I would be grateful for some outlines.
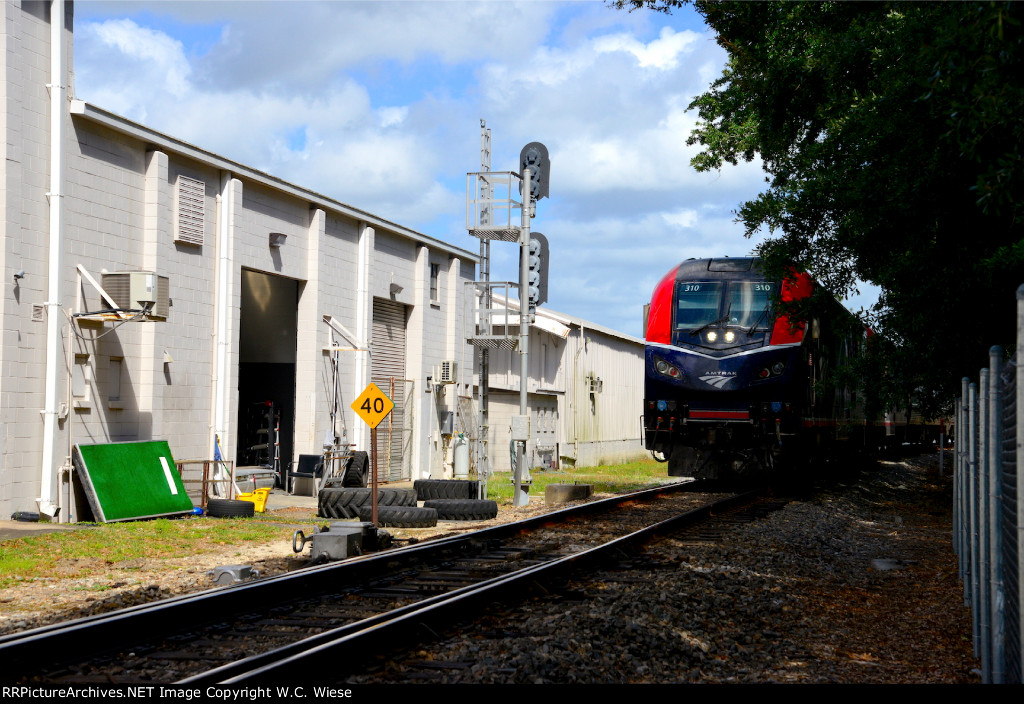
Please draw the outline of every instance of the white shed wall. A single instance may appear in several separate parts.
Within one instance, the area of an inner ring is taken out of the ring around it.
[[[642,411],[644,372],[644,341],[599,328],[581,320],[551,313],[569,328],[569,335],[565,338],[531,326],[529,346],[528,406],[531,419],[531,439],[527,446],[530,467],[544,467],[549,456],[560,466],[594,466],[632,461],[647,456],[641,445],[639,417]],[[510,471],[509,449],[511,416],[519,414],[520,357],[517,351],[491,350],[489,460],[494,471]],[[589,378],[600,378],[602,391],[591,394]],[[557,447],[555,454],[548,450]]]

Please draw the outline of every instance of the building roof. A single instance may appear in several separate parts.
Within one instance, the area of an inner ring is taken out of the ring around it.
[[[534,326],[555,334],[562,334],[551,329],[555,326],[548,325],[545,320],[553,321],[567,327],[576,327],[597,332],[640,345],[646,345],[644,340],[571,315],[554,311],[544,307],[538,307],[536,311],[537,321]],[[508,299],[508,309],[519,311],[519,302],[515,299]],[[514,319],[510,320],[510,324],[518,324],[518,316],[514,316]],[[505,301],[501,296],[493,295],[493,299]]]
[[[437,250],[478,263],[479,256],[464,249],[424,234],[292,183],[167,135],[83,101],[75,99],[71,101],[70,113],[129,136],[164,151],[171,152],[231,173],[245,179],[259,183],[323,208],[418,242]]]

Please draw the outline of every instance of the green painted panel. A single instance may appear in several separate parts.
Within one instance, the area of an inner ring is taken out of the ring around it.
[[[193,510],[192,501],[187,494],[166,441],[149,441],[75,446],[74,464],[96,518],[99,522],[105,522],[189,513]]]

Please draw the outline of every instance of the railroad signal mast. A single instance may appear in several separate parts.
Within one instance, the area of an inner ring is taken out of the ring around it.
[[[530,477],[526,461],[526,448],[530,435],[527,385],[529,326],[534,321],[536,308],[547,300],[547,240],[539,232],[531,238],[531,218],[535,216],[535,202],[549,194],[550,161],[546,147],[537,141],[527,144],[520,153],[520,172],[490,172],[490,131],[481,119],[481,172],[467,174],[467,229],[471,235],[481,239],[480,260],[481,279],[475,282],[473,300],[477,302],[471,322],[473,328],[467,339],[473,345],[480,348],[479,367],[480,404],[476,458],[484,492],[488,475],[488,382],[490,349],[518,349],[521,357],[520,374],[520,414],[512,417],[511,438],[515,445],[514,482],[514,506],[528,505]],[[517,242],[520,246],[519,283],[490,281],[490,241]],[[509,307],[509,289],[519,288],[518,335],[514,334]],[[517,208],[520,212],[519,225],[514,224],[513,213]],[[494,292],[499,289],[503,292],[500,302],[495,299]]]

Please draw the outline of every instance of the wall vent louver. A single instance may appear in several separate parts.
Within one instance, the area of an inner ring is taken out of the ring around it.
[[[177,242],[200,246],[204,244],[205,188],[205,182],[179,175],[177,191],[177,223],[174,240]]]

